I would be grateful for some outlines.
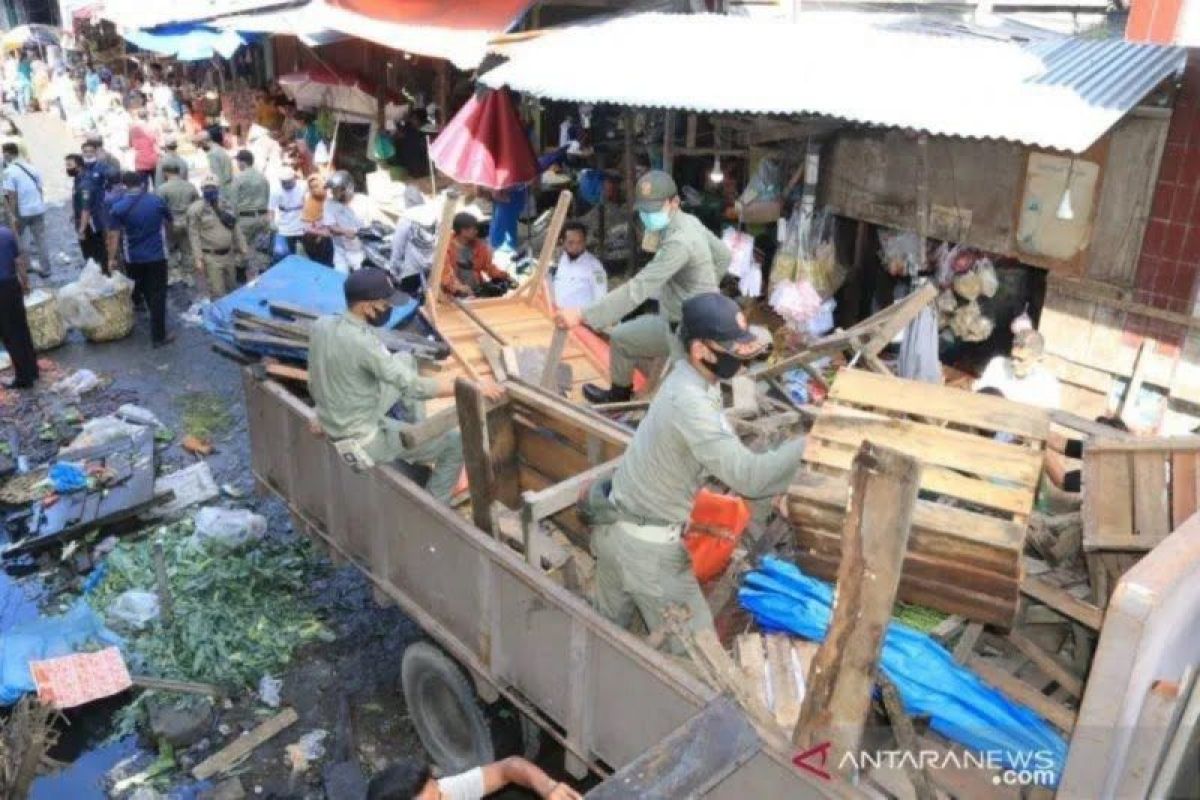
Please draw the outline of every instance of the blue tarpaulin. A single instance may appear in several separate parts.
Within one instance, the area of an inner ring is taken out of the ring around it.
[[[208,60],[215,55],[230,58],[247,40],[235,30],[225,30],[190,24],[179,24],[147,29],[124,29],[122,35],[127,41],[141,49],[174,57],[182,61]]]
[[[909,714],[928,716],[932,730],[974,751],[999,754],[999,759],[1013,769],[1052,772],[1056,786],[1068,749],[1063,739],[1049,724],[1030,709],[1013,701],[981,680],[973,671],[956,663],[950,653],[928,635],[894,621],[887,627],[879,666],[896,687]],[[831,585],[807,575],[792,564],[767,555],[758,569],[746,575],[738,600],[764,629],[791,633],[813,641],[823,641],[830,624],[833,594]]]
[[[22,695],[37,691],[28,663],[93,649],[97,646],[121,645],[124,641],[105,626],[100,618],[85,601],[79,600],[62,616],[41,618],[16,626],[0,635],[0,705],[10,705],[18,701]]]
[[[234,336],[233,311],[238,310],[269,319],[273,317],[269,306],[273,303],[285,303],[299,306],[319,314],[337,314],[346,310],[343,287],[345,276],[341,273],[303,257],[292,255],[277,263],[258,278],[206,307],[204,314],[204,326],[209,333],[233,346],[239,346]],[[387,327],[394,327],[409,322],[416,314],[418,306],[416,299],[394,309]],[[304,358],[304,354],[293,349],[266,345],[254,349],[262,354],[290,358]]]

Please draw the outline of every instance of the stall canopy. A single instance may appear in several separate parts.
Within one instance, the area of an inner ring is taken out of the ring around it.
[[[430,146],[430,157],[441,171],[460,182],[500,190],[532,181],[538,174],[537,160],[529,138],[521,122],[510,94],[506,89],[480,91],[464,105]]]
[[[122,29],[122,36],[130,43],[144,50],[174,57],[182,61],[206,60],[216,55],[227,58],[246,42],[243,37],[233,30],[222,30],[204,26],[183,24],[164,26],[150,30]]]
[[[301,108],[314,109],[323,108],[357,117],[370,118],[376,114],[377,101],[371,88],[364,85],[353,77],[337,74],[328,70],[314,69],[279,76],[277,80],[282,90]]]
[[[541,35],[494,48],[509,60],[480,77],[484,85],[511,89],[550,99],[713,112],[828,116],[856,123],[920,130],[937,135],[1004,140],[1082,153],[1166,79],[1184,68],[1185,49],[1135,44],[1116,39],[1054,37],[1031,42],[992,33],[938,26],[926,18],[871,13],[813,12],[793,23],[767,22],[712,15],[639,14],[544,31]]]

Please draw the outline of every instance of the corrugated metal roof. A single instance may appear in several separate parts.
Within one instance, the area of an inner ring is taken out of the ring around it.
[[[922,130],[936,135],[1001,139],[1076,152],[1085,151],[1159,83],[1182,68],[1187,58],[1184,49],[1109,40],[1064,38],[1025,42],[973,35],[960,29],[914,30],[912,16],[810,12],[795,23],[769,23],[712,15],[639,14],[552,30],[537,37],[495,48],[509,60],[480,77],[487,86],[504,86],[550,99],[675,108],[705,112],[822,115],[859,123]]]

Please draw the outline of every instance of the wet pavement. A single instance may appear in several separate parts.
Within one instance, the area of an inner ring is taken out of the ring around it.
[[[241,776],[248,795],[263,797],[323,797],[322,789],[290,775],[283,756],[284,747],[315,727],[333,731],[342,695],[349,699],[358,760],[370,774],[401,755],[422,755],[398,688],[400,656],[406,644],[423,636],[419,628],[397,609],[376,607],[365,580],[351,567],[331,571],[312,586],[315,607],[337,640],[304,648],[283,677],[283,701],[297,710],[301,720],[284,734],[254,751]],[[164,474],[196,461],[179,443],[189,400],[201,396],[227,410],[228,424],[212,438],[216,451],[207,459],[218,485],[227,484],[248,495],[241,503],[268,517],[272,534],[291,536],[289,517],[277,499],[254,497],[240,371],[236,365],[211,351],[209,337],[199,328],[182,325],[177,316],[192,303],[188,288],[177,284],[169,294],[169,326],[178,334],[175,343],[159,350],[150,348],[147,317],[139,315],[133,335],[116,342],[92,345],[73,332],[67,344],[44,355],[65,374],[84,367],[98,373],[107,383],[80,404],[85,418],[110,413],[123,403],[134,402],[151,410],[177,437],[158,454]],[[107,721],[119,701],[96,706],[72,717],[73,725],[52,757],[73,762],[64,772],[38,779],[33,798],[105,798],[101,777],[112,765],[136,751],[132,739],[104,745]],[[50,210],[47,219],[54,272],[50,282],[58,286],[77,276],[81,260],[71,225],[67,179],[62,168],[62,156],[79,148],[63,124],[43,114],[16,120],[30,144],[31,160],[43,173]],[[36,616],[43,593],[35,576],[17,580],[0,572],[0,631]],[[212,751],[261,721],[261,707],[241,701],[220,715],[230,734],[213,737]],[[0,397],[0,417],[26,418],[49,393],[43,386],[34,397]],[[25,432],[21,447],[45,451],[48,445]]]

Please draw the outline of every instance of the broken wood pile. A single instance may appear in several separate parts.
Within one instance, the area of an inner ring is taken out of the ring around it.
[[[846,475],[857,447],[866,440],[910,454],[923,464],[921,495],[913,515],[913,530],[900,583],[899,599],[1006,628],[1016,619],[1020,595],[1021,563],[1028,523],[1042,470],[1042,452],[1050,421],[1045,411],[998,398],[848,369],[839,372],[809,434],[804,461],[809,468],[788,492],[785,512],[795,528],[801,566],[826,580],[834,577],[841,552],[841,527],[847,500]]]

